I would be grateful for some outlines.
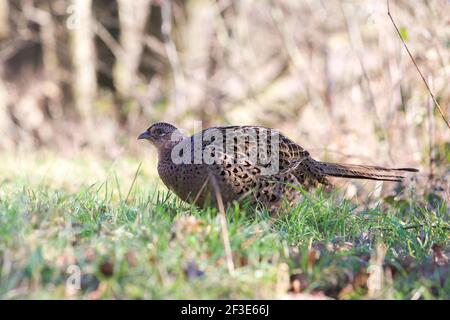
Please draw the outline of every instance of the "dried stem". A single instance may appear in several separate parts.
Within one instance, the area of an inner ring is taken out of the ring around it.
[[[198,200],[208,183],[210,178],[208,177],[205,181],[200,189],[197,193],[194,199],[193,203],[196,204]]]
[[[138,167],[135,173],[133,180],[126,197],[125,199],[125,203],[127,203],[130,195],[134,186],[140,170],[142,163],[143,162],[140,162]]]
[[[234,265],[232,253],[229,238],[225,210],[221,193],[216,178],[209,172],[209,178],[214,190],[220,217],[222,235],[224,246],[227,264],[228,270],[230,274],[234,274]]]

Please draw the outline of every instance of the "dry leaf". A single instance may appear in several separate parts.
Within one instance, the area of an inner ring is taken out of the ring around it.
[[[353,243],[349,242],[347,242],[337,237],[335,237],[332,242],[333,246],[333,251],[338,252],[343,252],[351,250],[353,247]]]
[[[433,258],[433,263],[438,266],[442,267],[443,266],[447,266],[449,261],[449,259],[445,253],[443,251],[441,246],[437,244],[433,244],[432,246]]]
[[[105,260],[105,261],[101,263],[100,268],[101,273],[106,277],[110,277],[113,275],[114,271],[114,264],[109,260]]]
[[[289,292],[294,293],[299,293],[305,289],[306,289],[308,285],[305,277],[304,274],[299,273],[295,273],[290,276],[290,285]]]

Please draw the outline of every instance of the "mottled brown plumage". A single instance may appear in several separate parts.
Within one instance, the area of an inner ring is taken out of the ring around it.
[[[400,181],[405,177],[404,173],[418,171],[411,168],[386,168],[373,166],[327,163],[314,160],[306,150],[276,130],[257,126],[235,126],[213,127],[189,137],[182,134],[173,126],[167,123],[156,123],[139,136],[139,139],[148,139],[158,150],[158,173],[165,185],[184,201],[202,206],[210,202],[216,204],[211,180],[215,178],[225,205],[234,201],[247,200],[254,204],[260,203],[272,211],[277,211],[282,203],[293,204],[300,197],[299,186],[307,190],[319,184],[328,184],[327,176],[388,181]],[[272,155],[278,157],[278,161],[266,162]],[[275,169],[270,166],[275,163],[279,163]],[[180,164],[181,159],[186,160]]]

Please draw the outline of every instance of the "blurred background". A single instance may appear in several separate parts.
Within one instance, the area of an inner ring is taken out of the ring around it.
[[[424,85],[406,52],[387,14],[386,2],[375,0],[302,0],[187,0],[183,1],[141,0],[72,0],[0,0],[0,152],[34,154],[36,150],[51,150],[60,156],[77,154],[82,149],[112,160],[121,154],[138,155],[151,147],[137,142],[135,136],[156,121],[166,121],[191,131],[193,120],[202,120],[205,127],[224,124],[256,124],[278,128],[320,159],[371,164],[420,167],[421,177],[444,176],[450,162],[450,145],[449,132],[434,106]],[[416,1],[391,1],[391,11],[403,39],[407,43],[448,118],[450,58],[450,9],[448,0]]]

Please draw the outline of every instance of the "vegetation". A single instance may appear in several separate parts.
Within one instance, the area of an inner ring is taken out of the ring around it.
[[[133,159],[124,159],[113,164],[83,157],[63,160],[47,155],[43,158],[30,157],[28,166],[22,166],[23,181],[13,167],[9,172],[18,179],[4,178],[0,200],[0,297],[4,299],[31,298],[83,298],[88,299],[111,298],[119,299],[256,298],[326,298],[349,299],[372,298],[407,299],[450,299],[450,287],[448,259],[450,236],[448,203],[437,193],[410,196],[407,189],[370,204],[358,204],[356,199],[346,200],[336,190],[331,194],[319,190],[312,194],[305,193],[303,201],[280,217],[271,217],[265,212],[235,206],[227,210],[227,223],[235,269],[232,275],[228,272],[221,233],[220,220],[215,208],[197,209],[181,203],[154,181],[152,172],[142,167],[134,179],[139,164]],[[74,272],[73,265],[80,269],[80,291],[66,284]],[[83,185],[89,178],[97,183]],[[88,175],[78,176],[80,170]],[[7,167],[13,160],[4,162]]]

